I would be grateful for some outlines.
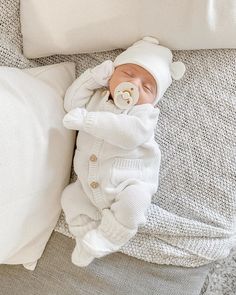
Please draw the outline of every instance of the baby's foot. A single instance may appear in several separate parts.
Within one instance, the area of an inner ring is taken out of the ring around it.
[[[90,253],[95,257],[99,258],[109,254],[113,252],[115,252],[121,247],[118,245],[116,245],[108,240],[102,233],[101,231],[97,229],[90,230],[92,231],[87,232],[82,241],[82,245],[84,249]]]
[[[88,265],[93,261],[94,257],[95,256],[93,256],[87,252],[86,251],[80,243],[77,243],[72,254],[71,259],[72,263],[80,267],[84,267]]]

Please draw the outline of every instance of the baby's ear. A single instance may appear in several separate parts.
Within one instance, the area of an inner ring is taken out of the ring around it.
[[[173,62],[170,66],[171,75],[173,79],[178,80],[182,78],[186,70],[186,68],[184,64],[182,62],[178,61],[177,62]]]

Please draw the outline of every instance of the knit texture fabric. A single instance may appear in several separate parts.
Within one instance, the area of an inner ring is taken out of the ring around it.
[[[186,72],[184,78],[172,84],[158,104],[160,111],[158,125],[156,129],[156,139],[159,144],[162,154],[159,191],[153,196],[153,201],[148,213],[148,220],[145,226],[140,227],[138,233],[119,251],[135,257],[155,263],[189,266],[197,266],[227,256],[231,248],[235,245],[236,187],[236,93],[235,85],[236,77],[236,49],[232,50],[213,50],[179,51],[173,52],[174,60],[182,60],[186,66]],[[75,61],[77,76],[88,68],[93,67],[106,59],[114,59],[122,50],[109,51],[101,53],[54,56],[31,60],[24,57],[22,53],[22,38],[20,33],[19,14],[19,1],[10,0],[6,1],[0,0],[0,65],[22,68],[51,64],[67,61]],[[55,230],[70,236],[62,213]],[[75,180],[75,175],[72,171],[71,183]]]

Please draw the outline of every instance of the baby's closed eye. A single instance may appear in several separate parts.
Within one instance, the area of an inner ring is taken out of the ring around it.
[[[153,91],[151,86],[149,85],[144,85],[143,88],[148,91],[152,93]]]
[[[151,91],[151,88],[149,86],[145,85],[144,84],[144,88]]]

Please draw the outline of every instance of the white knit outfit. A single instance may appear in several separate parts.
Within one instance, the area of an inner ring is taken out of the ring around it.
[[[109,91],[104,89],[91,90],[98,87],[89,69],[76,80],[68,90],[65,99],[65,108],[69,112],[64,119],[64,125],[68,128],[80,130],[77,137],[77,147],[74,159],[74,168],[78,178],[76,182],[67,186],[62,195],[62,205],[70,232],[77,237],[77,247],[73,254],[72,259],[75,264],[83,266],[90,262],[90,258],[99,257],[118,250],[123,245],[137,232],[138,226],[146,222],[145,213],[150,204],[152,195],[156,192],[158,185],[158,178],[161,154],[158,146],[154,139],[154,129],[158,120],[159,110],[150,104],[136,105],[130,110],[119,110],[109,98]],[[91,254],[88,259],[82,259],[74,254],[81,251],[81,244],[85,247],[87,252]],[[87,113],[78,125],[78,114],[86,104]]]
[[[159,45],[158,40],[151,38],[137,42],[117,57],[114,64],[110,61],[106,61],[93,69],[88,69],[76,80],[66,92],[65,101],[65,108],[68,113],[63,120],[64,126],[70,129],[79,130],[77,138],[77,147],[74,159],[74,169],[78,177],[77,181],[64,189],[62,196],[62,205],[70,231],[76,238],[76,246],[72,255],[72,262],[79,266],[86,266],[96,257],[101,257],[119,249],[135,235],[139,226],[146,222],[146,212],[151,203],[152,195],[157,191],[161,155],[159,147],[154,138],[154,130],[158,119],[159,109],[154,106],[172,82],[172,77],[179,78],[183,75],[185,68],[181,62],[172,63],[172,52],[167,48]],[[108,81],[111,77],[115,67],[125,63],[133,63],[143,67],[151,73],[157,84],[157,93],[152,104],[133,105],[129,110],[122,110],[114,104],[113,99],[109,99],[110,92],[100,86],[108,86]]]

